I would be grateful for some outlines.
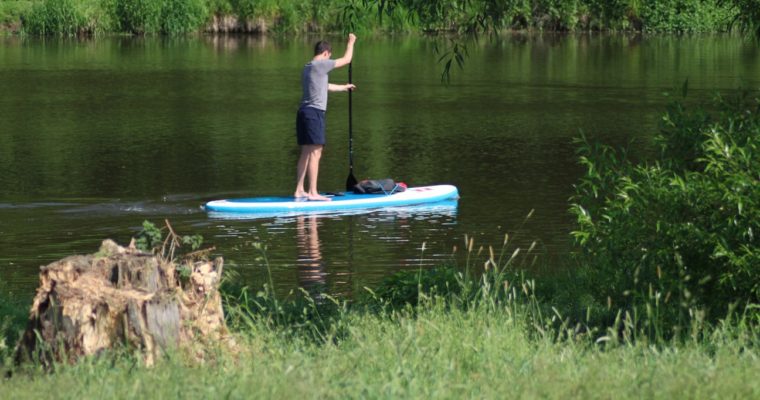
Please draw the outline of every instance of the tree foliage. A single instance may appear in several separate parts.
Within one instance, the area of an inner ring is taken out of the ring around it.
[[[760,37],[760,0],[722,0],[722,3],[726,3],[731,5],[738,11],[731,22],[732,25],[737,24],[744,30],[748,32],[754,33],[755,36]]]

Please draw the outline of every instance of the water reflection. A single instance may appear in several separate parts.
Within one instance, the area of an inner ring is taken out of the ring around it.
[[[314,298],[319,298],[320,294],[325,292],[327,280],[326,279],[325,264],[322,257],[321,246],[318,228],[320,224],[316,215],[296,217],[296,232],[298,252],[297,262],[298,272],[298,285],[303,288]]]
[[[318,301],[326,294],[340,298],[351,298],[361,291],[364,286],[373,286],[381,277],[398,270],[438,265],[449,256],[450,242],[457,222],[458,201],[445,201],[431,204],[409,207],[394,207],[370,210],[353,210],[347,213],[281,215],[277,217],[238,213],[209,213],[208,221],[216,232],[211,241],[260,241],[268,246],[267,258],[272,271],[276,292],[285,295],[296,287],[303,288]],[[243,278],[253,285],[266,279],[260,265],[243,261],[254,259],[254,251],[243,246],[235,249],[221,249],[228,259],[235,260]],[[427,243],[427,252],[420,251],[423,242]]]

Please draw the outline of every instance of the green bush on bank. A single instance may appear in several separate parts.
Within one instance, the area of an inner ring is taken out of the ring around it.
[[[11,25],[19,23],[22,15],[29,13],[33,6],[33,1],[29,0],[5,0],[0,2],[0,24]]]
[[[727,1],[719,0],[515,0],[507,1],[491,0],[436,2],[420,2],[412,0],[393,2],[393,10],[406,9],[413,15],[417,26],[425,30],[448,30],[467,31],[496,30],[513,28],[558,31],[597,30],[623,30],[680,32],[727,31],[731,22],[739,13],[739,7],[735,4],[746,0]]]
[[[725,2],[709,0],[677,0],[673,2],[646,1],[641,4],[636,17],[646,22],[645,30],[656,32],[709,32],[719,30],[728,30],[730,23],[736,14],[736,10]]]
[[[206,8],[206,0],[164,0],[161,11],[161,32],[172,33],[186,33],[196,31],[207,22],[208,12]]]
[[[724,316],[731,308],[760,303],[760,152],[760,99],[743,94],[735,98],[717,97],[709,107],[690,112],[676,102],[665,115],[663,128],[656,138],[661,147],[660,156],[652,162],[636,163],[627,160],[625,153],[608,147],[581,141],[581,160],[588,170],[576,188],[572,211],[577,219],[577,230],[573,233],[581,250],[580,258],[590,281],[590,291],[600,303],[609,302],[614,309],[635,310],[648,315],[656,306],[658,314],[651,317],[677,329],[693,318],[702,318],[710,322]]]
[[[88,22],[84,10],[84,3],[76,0],[45,0],[35,4],[29,13],[23,19],[24,30],[29,33],[41,35],[59,34],[64,35],[75,35],[79,33],[83,33],[87,28]]]
[[[743,30],[754,33],[756,37],[760,37],[760,0],[731,0],[735,9],[738,13],[735,19],[731,21],[731,24],[738,24]]]
[[[206,22],[208,13],[206,0],[105,0],[104,4],[108,13],[112,15],[116,26],[116,30],[136,34],[157,33],[178,34],[196,31]]]
[[[209,21],[208,0],[43,0],[35,3],[30,10],[21,16],[24,31],[31,34],[44,35],[59,35],[68,36],[106,32],[122,32],[136,34],[162,33],[167,34],[178,34],[198,31]]]

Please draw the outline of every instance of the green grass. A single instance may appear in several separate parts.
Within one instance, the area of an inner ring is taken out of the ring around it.
[[[59,366],[54,373],[18,373],[0,385],[0,397],[14,399],[35,398],[54,389],[56,398],[115,398],[122,399],[165,398],[566,398],[757,398],[760,394],[760,380],[756,379],[760,366],[756,333],[736,328],[715,331],[709,339],[664,346],[637,344],[603,347],[584,340],[558,342],[548,337],[527,335],[531,329],[520,316],[505,310],[493,310],[483,307],[467,311],[449,310],[439,304],[425,306],[413,315],[407,312],[384,315],[353,313],[344,316],[348,335],[341,341],[323,343],[287,336],[261,321],[254,323],[238,341],[240,350],[234,353],[221,352],[216,359],[201,365],[193,365],[176,358],[164,360],[153,368],[140,367],[129,357],[93,359],[73,366]]]

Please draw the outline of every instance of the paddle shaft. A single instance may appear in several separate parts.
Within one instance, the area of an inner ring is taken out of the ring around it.
[[[349,90],[348,95],[348,102],[349,114],[348,118],[349,130],[349,158],[350,168],[351,174],[353,171],[353,144],[352,121],[352,90]],[[352,85],[352,63],[349,63],[348,74],[348,83]]]
[[[349,114],[348,118],[349,132],[349,175],[346,182],[346,190],[350,192],[353,188],[357,181],[353,174],[353,143],[352,120],[352,91],[353,90],[349,89],[348,94],[348,104]],[[352,84],[352,63],[349,63],[348,72],[348,80],[349,84]]]

